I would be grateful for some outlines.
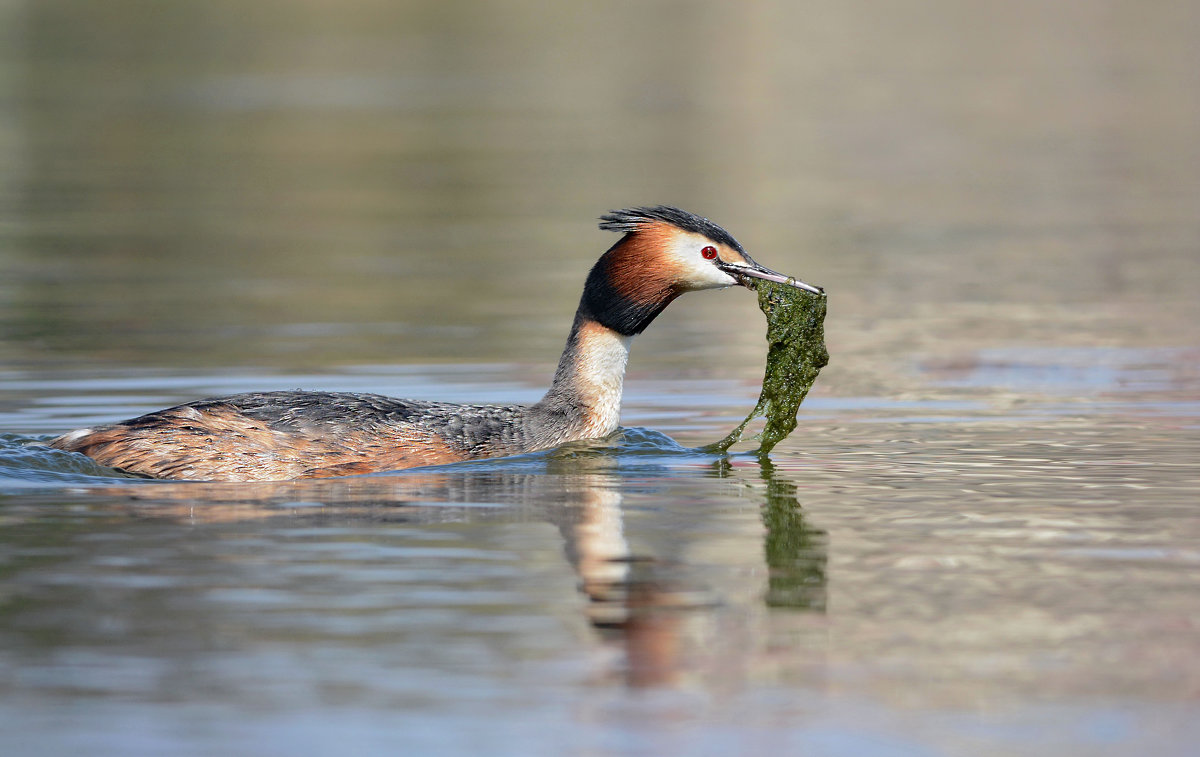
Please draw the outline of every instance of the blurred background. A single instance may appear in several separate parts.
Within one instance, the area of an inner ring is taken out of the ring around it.
[[[732,231],[760,261],[829,288],[832,365],[825,390],[855,394],[889,392],[902,362],[963,365],[981,345],[1194,346],[1200,278],[1200,47],[1195,44],[1200,8],[1189,0],[990,3],[922,0],[883,4],[832,2],[382,2],[8,2],[0,5],[0,362],[10,367],[245,366],[287,371],[342,364],[467,361],[531,363],[536,384],[555,362],[587,268],[615,238],[594,228],[600,212],[635,204],[672,203],[709,216]],[[636,347],[631,370],[756,375],[762,352],[760,317],[744,291],[681,300]]]

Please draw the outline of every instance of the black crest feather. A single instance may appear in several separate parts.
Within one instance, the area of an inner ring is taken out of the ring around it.
[[[610,212],[601,216],[599,229],[628,234],[637,232],[646,224],[657,222],[666,222],[683,230],[701,234],[716,242],[729,246],[741,253],[745,252],[741,246],[726,230],[704,217],[670,206],[661,205],[657,206],[629,208]]]

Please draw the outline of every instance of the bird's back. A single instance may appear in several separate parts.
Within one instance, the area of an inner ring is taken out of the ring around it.
[[[88,455],[103,465],[156,478],[253,481],[350,475],[446,463],[524,451],[530,445],[522,418],[525,407],[469,405],[394,399],[376,394],[285,391],[242,394],[187,403],[114,424],[78,430],[52,440],[51,446]]]

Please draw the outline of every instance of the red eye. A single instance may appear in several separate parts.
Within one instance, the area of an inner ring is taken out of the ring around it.
[[[718,250],[713,246],[706,246],[701,249],[701,254],[705,259],[712,260],[717,258],[718,254]]]

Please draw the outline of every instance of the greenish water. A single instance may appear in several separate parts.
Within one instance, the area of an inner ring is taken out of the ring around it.
[[[1194,711],[1200,676],[1197,492],[1200,488],[1200,139],[1196,2],[789,2],[608,5],[424,2],[74,2],[0,3],[0,754],[8,755],[739,755],[1192,755],[1200,737]],[[824,339],[833,358],[802,404],[798,427],[763,460],[739,444],[726,456],[695,450],[737,426],[763,385],[764,339],[754,295],[740,288],[681,296],[632,346],[620,438],[510,459],[337,480],[244,486],[134,480],[31,442],[203,396],[302,387],[465,402],[536,402],[550,380],[588,269],[612,240],[595,219],[609,209],[658,202],[699,211],[730,230],[756,260],[832,292]]]

